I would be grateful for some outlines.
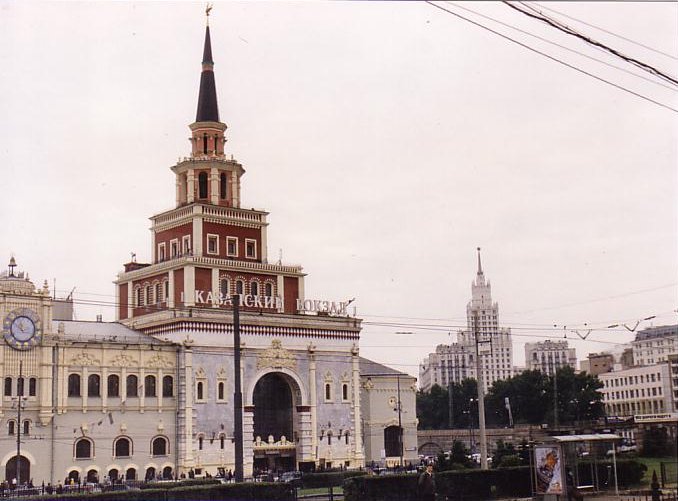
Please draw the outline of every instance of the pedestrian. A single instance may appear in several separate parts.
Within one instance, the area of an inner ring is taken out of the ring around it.
[[[421,501],[434,501],[436,489],[435,480],[433,473],[433,465],[429,463],[426,467],[425,471],[421,474],[418,480],[418,499]]]

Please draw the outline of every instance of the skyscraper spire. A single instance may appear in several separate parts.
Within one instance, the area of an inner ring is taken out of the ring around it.
[[[477,273],[478,275],[482,275],[483,273],[480,254],[481,248],[479,247],[477,247],[478,259],[478,269]]]
[[[206,28],[203,55],[198,104],[196,116],[196,122],[219,122],[219,116],[217,100],[215,79],[213,70],[214,62],[212,56],[210,32],[208,22]],[[206,10],[207,19],[209,18],[209,14],[212,7],[208,6]]]

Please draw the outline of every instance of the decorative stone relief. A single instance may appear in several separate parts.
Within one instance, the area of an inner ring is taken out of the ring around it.
[[[171,368],[174,366],[173,362],[160,354],[161,353],[157,353],[149,359],[146,363],[147,366],[151,368],[166,368],[164,369]]]
[[[134,360],[129,356],[125,354],[119,354],[111,361],[110,365],[116,367],[131,367],[135,365]]]
[[[217,372],[216,377],[217,375],[217,379],[227,379],[227,373],[224,367],[222,366]]]
[[[271,343],[271,347],[263,351],[258,357],[257,368],[259,369],[271,367],[272,368],[285,368],[294,369],[296,366],[296,361],[293,354],[290,351],[283,348],[280,340],[274,339]]]
[[[71,359],[70,364],[68,365],[75,366],[89,366],[100,365],[100,361],[90,354],[85,352],[84,352]]]

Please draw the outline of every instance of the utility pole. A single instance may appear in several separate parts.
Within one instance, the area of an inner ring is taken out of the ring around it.
[[[233,310],[234,351],[234,434],[235,456],[235,482],[243,482],[244,478],[243,465],[243,430],[242,413],[243,409],[242,398],[241,369],[240,331],[239,308],[240,295],[236,294],[232,296]]]
[[[453,399],[453,384],[451,375],[452,371],[451,365],[448,361],[448,405],[448,424],[450,429],[454,429]]]
[[[23,381],[22,362],[20,359],[19,364],[19,375],[17,383],[17,421],[16,428],[17,438],[16,443],[17,447],[16,466],[16,483],[17,493],[21,482],[20,471],[21,473],[21,436],[22,432],[21,417],[21,413],[23,402],[24,385]]]
[[[399,440],[400,467],[403,468],[403,433],[401,416],[402,412],[401,405],[400,380],[400,374],[397,374],[397,402],[398,418]]]
[[[478,317],[478,310],[473,310],[473,328],[475,337],[476,349],[476,364],[477,386],[478,402],[479,424],[480,441],[481,469],[486,470],[488,469],[487,458],[487,440],[485,424],[484,391],[482,368],[480,359]]]
[[[553,369],[554,368],[553,374],[554,384],[554,429],[559,427],[558,426],[558,409],[557,386],[557,368],[554,361]]]

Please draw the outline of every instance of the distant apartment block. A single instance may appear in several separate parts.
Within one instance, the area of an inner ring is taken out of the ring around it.
[[[658,363],[667,361],[668,355],[678,353],[678,325],[651,327],[638,332],[635,340],[631,342],[633,353],[633,363],[635,366],[646,365],[652,365]]]
[[[666,413],[676,411],[669,361],[655,365],[636,367],[624,370],[599,374],[598,379],[605,385],[599,390],[602,394],[607,416],[629,416],[643,414]]]
[[[577,361],[575,348],[569,348],[567,341],[555,341],[547,340],[543,342],[525,343],[525,361],[527,370],[538,370],[545,374],[552,375],[559,369],[566,366],[569,366],[576,370]]]

